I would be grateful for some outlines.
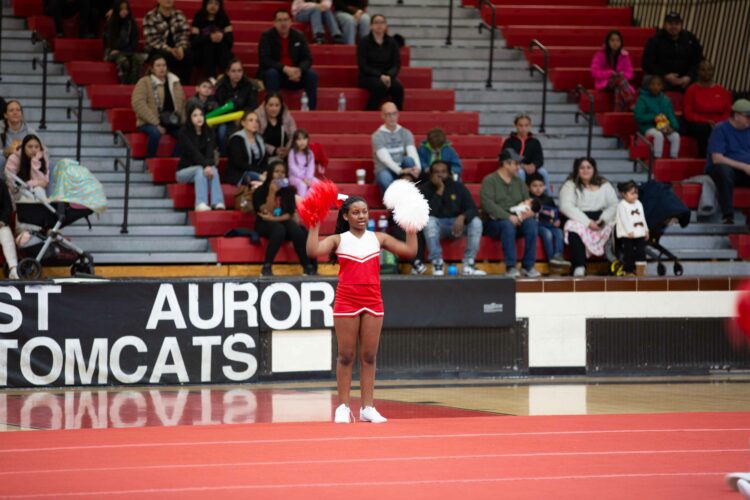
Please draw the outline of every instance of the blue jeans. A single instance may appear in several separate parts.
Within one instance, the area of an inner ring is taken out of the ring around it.
[[[733,168],[725,164],[713,164],[707,169],[706,173],[713,179],[716,186],[716,194],[723,217],[734,217],[733,196],[733,191],[736,186],[750,186],[750,176],[741,170]]]
[[[185,184],[193,182],[195,187],[195,205],[203,203],[207,205],[211,205],[224,204],[224,198],[219,177],[219,173],[216,167],[212,167],[213,174],[210,180],[204,175],[204,166],[191,166],[176,171],[176,179],[178,183]],[[209,186],[210,188],[210,203],[209,200]]]
[[[536,243],[538,232],[538,221],[534,218],[530,218],[523,221],[519,227],[514,226],[512,222],[508,219],[498,220],[490,220],[486,222],[485,230],[486,234],[492,238],[501,240],[505,261],[506,267],[510,269],[515,266],[517,260],[516,253],[516,238],[520,236],[524,238],[525,247],[522,262],[523,268],[528,270],[533,268],[536,260]]]
[[[536,170],[537,173],[541,175],[544,180],[545,186],[545,194],[551,197],[549,174],[545,168],[541,167]],[[525,183],[527,174],[523,168],[519,168],[518,174],[517,174],[520,179]]]
[[[147,158],[152,158],[157,156],[158,149],[160,140],[162,135],[157,126],[148,124],[138,127],[139,131],[146,134],[148,138],[147,141]],[[168,134],[175,136],[177,132],[175,128],[174,132],[167,131]],[[178,155],[176,146],[175,149],[172,153],[172,156]]]
[[[331,10],[323,12],[317,8],[310,8],[299,11],[295,17],[295,21],[302,23],[310,23],[314,35],[324,34],[323,24],[324,22],[331,36],[341,36],[341,32],[337,23]]]
[[[261,174],[255,171],[249,170],[244,172],[240,180],[237,184],[237,186],[246,185],[251,184],[252,181],[257,181],[261,180]]]
[[[538,230],[546,256],[548,260],[554,256],[563,253],[564,242],[562,229],[547,222],[538,222]]]
[[[361,39],[368,35],[370,31],[370,15],[363,12],[358,23],[350,13],[338,11],[335,14],[336,19],[340,25],[344,43],[350,45],[355,44],[357,33]]]
[[[424,236],[429,253],[430,261],[435,262],[442,261],[442,248],[440,243],[441,239],[454,238],[451,230],[456,218],[439,218],[430,216],[427,224],[424,230]],[[473,265],[476,256],[478,252],[482,233],[482,222],[478,217],[474,217],[468,224],[465,224],[462,235],[467,235],[467,243],[464,254],[463,263]]]
[[[393,181],[397,179],[399,175],[386,167],[375,174],[375,182],[380,188],[383,194]],[[401,168],[413,168],[416,164],[412,158],[406,155],[402,160],[401,164]]]
[[[303,71],[299,82],[291,82],[284,73],[280,72],[274,68],[270,68],[263,72],[263,78],[267,93],[277,91],[281,88],[297,90],[304,89],[307,95],[310,110],[316,110],[317,98],[318,76],[314,70],[310,69]]]

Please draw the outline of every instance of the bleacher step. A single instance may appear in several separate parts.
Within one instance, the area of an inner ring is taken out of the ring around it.
[[[89,230],[88,226],[78,224],[68,227],[64,231],[64,235],[76,238],[81,237],[119,237],[123,236],[120,225],[121,220],[108,225],[100,221],[92,220],[93,230]],[[194,237],[195,231],[192,226],[186,226],[140,225],[128,224],[128,236],[151,236],[164,237],[171,236]]]
[[[173,252],[166,251],[162,252],[94,252],[93,256],[96,264],[197,264],[202,263],[215,264],[217,260],[216,254],[210,251],[202,252]]]
[[[685,260],[681,262],[685,276],[740,276],[750,274],[750,262],[734,261],[689,261]],[[647,275],[652,276],[657,276],[657,262],[649,262],[647,265]],[[670,262],[665,262],[667,276],[673,276],[673,264]]]

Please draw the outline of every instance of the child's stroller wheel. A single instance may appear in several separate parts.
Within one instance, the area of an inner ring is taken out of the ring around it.
[[[660,262],[657,265],[657,272],[658,276],[664,276],[666,273],[666,269],[665,265]]]
[[[675,262],[673,267],[673,271],[674,275],[679,276],[683,275],[683,269],[682,265],[678,262]]]
[[[32,258],[24,258],[18,263],[17,270],[18,275],[20,279],[28,279],[32,280],[37,279],[41,276],[42,268],[41,264],[36,260]]]
[[[71,266],[71,276],[75,276],[78,274],[86,274],[93,275],[95,271],[93,256],[90,253],[86,252],[81,254]]]

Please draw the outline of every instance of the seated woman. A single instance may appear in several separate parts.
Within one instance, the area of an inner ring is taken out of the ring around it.
[[[239,59],[233,59],[228,64],[225,74],[218,82],[215,94],[216,101],[220,107],[231,101],[235,111],[247,109],[255,109],[258,104],[258,86],[250,79],[245,75],[242,63]],[[233,123],[226,123],[217,126],[217,139],[220,151],[226,155],[226,138],[237,130],[237,126]]]
[[[269,157],[285,158],[291,146],[293,133],[296,129],[296,123],[280,95],[274,92],[270,92],[266,96],[262,105],[255,110],[258,117],[260,134],[262,135],[268,151]]]
[[[181,153],[176,174],[176,180],[180,183],[194,183],[195,189],[195,211],[221,210],[225,209],[223,194],[217,168],[217,156],[213,134],[206,125],[204,116],[201,108],[196,106],[188,110],[188,121],[180,131],[178,138],[179,149]]]
[[[615,29],[606,34],[604,46],[592,57],[591,70],[596,90],[608,90],[614,93],[615,111],[631,111],[635,102],[636,94],[630,83],[634,75],[633,67],[628,51],[623,48],[623,39],[621,33]]]
[[[272,265],[275,257],[284,241],[291,241],[305,273],[309,275],[314,273],[314,268],[306,252],[306,243],[307,233],[295,220],[296,205],[294,188],[289,185],[286,166],[282,160],[274,160],[269,163],[264,183],[253,192],[253,203],[256,215],[256,221],[255,228],[258,234],[268,239],[261,275],[266,276],[273,276]]]
[[[616,192],[612,184],[598,174],[596,162],[593,158],[582,158],[574,159],[573,170],[559,191],[560,212],[568,219],[564,226],[564,238],[570,249],[574,276],[586,276],[586,257],[592,255],[603,256],[605,245],[610,237],[615,220],[618,201]]]
[[[105,50],[105,61],[114,62],[117,67],[118,77],[122,84],[134,84],[139,78],[142,66],[145,60],[145,54],[138,52],[139,40],[139,30],[136,22],[132,15],[131,9],[128,1],[124,0],[116,3],[114,11],[107,24],[104,40]]]
[[[191,28],[191,45],[194,55],[194,63],[200,66],[206,77],[215,77],[226,70],[232,57],[232,50],[234,39],[232,24],[224,9],[223,0],[203,0],[202,6],[195,14]]]
[[[398,77],[401,68],[400,49],[395,39],[387,34],[387,26],[385,17],[379,14],[372,16],[370,23],[370,33],[360,40],[357,47],[358,81],[358,87],[367,89],[370,95],[366,106],[366,110],[374,111],[379,109],[383,100],[389,97],[399,110],[403,110],[404,88]]]
[[[49,160],[48,155],[40,140],[36,135],[30,134],[24,138],[21,145],[8,159],[5,168],[8,187],[15,203],[33,203],[47,199],[46,190],[49,183]],[[16,222],[16,241],[19,246],[25,246],[31,238],[30,232],[38,227]],[[34,195],[21,190],[12,182],[11,174],[23,180]]]
[[[733,101],[732,93],[714,81],[714,66],[709,60],[703,60],[698,67],[698,78],[697,82],[689,86],[684,95],[684,133],[695,138],[698,144],[699,157],[706,158],[708,141],[715,125],[729,118]]]
[[[11,216],[13,212],[13,202],[7,187],[4,183],[0,183],[0,245],[7,264],[9,269],[8,278],[13,279],[18,279],[17,266],[18,261],[15,241],[11,227]]]
[[[525,114],[519,114],[514,118],[515,131],[510,134],[503,144],[503,149],[512,149],[522,157],[518,174],[521,180],[525,182],[527,174],[539,173],[543,178],[548,190],[549,188],[549,175],[547,171],[543,166],[544,162],[543,149],[540,142],[531,132],[532,123],[530,117]]]
[[[150,67],[149,72],[136,83],[131,98],[131,104],[136,116],[138,130],[148,135],[147,158],[156,157],[161,136],[167,133],[176,137],[182,123],[184,123],[185,103],[184,91],[177,76],[168,71],[166,58],[163,54],[157,53],[149,59]]]
[[[3,151],[0,157],[0,168],[4,167],[8,157],[14,153],[18,148],[23,140],[28,135],[36,135],[36,133],[24,120],[23,108],[18,100],[8,100],[3,111],[3,130],[0,134],[0,145]]]
[[[229,142],[228,166],[225,175],[226,182],[237,185],[248,184],[254,181],[260,181],[266,170],[268,159],[266,147],[263,139],[259,132],[259,121],[255,111],[246,111],[240,123],[242,128],[231,136]]]

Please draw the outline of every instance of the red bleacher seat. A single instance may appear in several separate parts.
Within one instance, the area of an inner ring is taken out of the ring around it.
[[[497,26],[528,25],[534,25],[543,26],[547,25],[562,26],[590,26],[603,25],[612,27],[627,26],[631,24],[632,16],[632,9],[627,7],[620,7],[570,6],[566,5],[562,6],[548,5],[541,6],[525,5],[520,1],[514,5],[498,5],[494,6],[496,17]],[[483,5],[481,12],[482,17],[485,22],[489,23],[491,19],[489,9]]]
[[[639,130],[631,112],[611,112],[609,113],[596,113],[596,119],[602,130],[604,136],[612,136],[625,138],[633,135]]]
[[[192,209],[195,205],[194,201],[195,197],[194,188],[193,184],[168,184],[167,189],[170,197],[173,201],[174,208],[179,210]],[[229,207],[233,206],[234,202],[234,196],[237,191],[237,186],[226,184],[222,184],[222,190],[224,195],[225,205]]]
[[[311,111],[295,113],[294,117],[298,128],[303,128],[311,132],[329,134],[370,134],[382,124],[382,118],[379,112],[353,111],[342,113],[334,111]],[[478,113],[470,112],[402,112],[398,122],[415,134],[424,134],[439,124],[446,133],[463,134],[476,134],[479,129],[479,120]]]
[[[689,209],[694,210],[698,208],[700,198],[702,189],[702,184],[691,183],[673,182],[672,187],[677,197],[681,199]]]
[[[72,81],[78,85],[105,84],[119,84],[116,67],[113,63],[108,62],[80,61],[70,61],[65,63],[66,70],[70,76]]]
[[[237,210],[213,210],[201,212],[190,211],[188,215],[191,223],[195,229],[195,235],[200,237],[215,236],[222,236],[231,229],[240,228],[252,228],[255,222],[255,216],[252,214],[247,214]],[[233,207],[228,205],[228,209]]]
[[[580,84],[587,88],[594,88],[594,82],[591,73],[590,67],[575,68],[565,67],[551,67],[549,70],[549,77],[554,89],[558,91],[572,91]],[[639,87],[642,81],[643,73],[640,68],[636,68],[634,77],[632,83],[635,88]]]
[[[352,45],[316,45],[312,44],[310,48],[312,56],[314,62],[314,66],[357,66],[356,53],[356,46]],[[232,50],[235,57],[247,63],[253,63],[258,61],[258,43],[236,43]],[[401,63],[402,67],[409,66],[410,56],[410,50],[408,46],[401,49]]]
[[[608,0],[528,0],[522,4],[525,5],[533,5],[554,6],[558,5],[569,6],[583,6],[602,7],[608,5]],[[491,3],[495,5],[508,5],[515,6],[521,4],[520,0],[491,0]],[[479,4],[477,0],[462,0],[462,6],[467,7],[475,7]]]
[[[705,160],[701,159],[657,159],[654,163],[654,180],[665,182],[680,181],[698,175],[702,175],[704,171]]]
[[[750,208],[750,188],[735,188],[733,194],[733,207],[740,209],[746,209]]]
[[[313,68],[318,75],[318,83],[319,87],[358,87],[358,68],[355,66],[326,66],[314,64]],[[432,85],[432,69],[428,67],[402,67],[398,77],[405,88],[420,89],[429,89]],[[244,68],[246,75],[255,76],[257,73],[258,67],[256,62],[249,64],[245,61]]]
[[[679,158],[693,158],[697,157],[698,149],[696,140],[693,137],[681,135],[680,140],[680,145]],[[636,144],[635,140],[631,138],[630,155],[630,160],[641,159],[647,159],[649,155],[649,148],[641,140]],[[665,138],[665,143],[662,155],[662,158],[669,158],[669,140]],[[649,142],[653,142],[649,137]]]
[[[152,181],[155,183],[174,183],[176,170],[179,158],[173,157],[165,157],[163,158],[151,158],[146,160],[147,169],[152,175]],[[222,157],[219,162],[218,169],[221,177],[223,175],[227,165],[227,158]]]
[[[55,61],[61,62],[76,61],[101,61],[104,56],[103,40],[97,39],[60,38],[56,38],[54,46],[54,51]]]
[[[531,40],[536,39],[546,46],[584,46],[599,47],[603,42],[605,35],[613,27],[603,26],[576,26],[574,30],[569,26],[540,26],[534,24],[530,25],[524,25],[502,26],[502,32],[508,47],[521,48],[526,48]],[[635,47],[644,46],[646,42],[656,31],[652,28],[626,27],[618,27],[629,46]]]
[[[597,46],[585,46],[577,47],[558,46],[554,47],[546,47],[548,51],[549,67],[590,67],[594,55],[598,48]],[[543,55],[541,51],[536,48],[532,49],[526,47],[525,50],[527,60],[531,63],[543,66]],[[643,48],[637,47],[629,48],[628,46],[627,50],[630,55],[630,58],[634,65],[639,65],[642,58]]]
[[[740,258],[744,260],[750,260],[750,234],[730,234],[729,237],[731,245],[737,252]]]

